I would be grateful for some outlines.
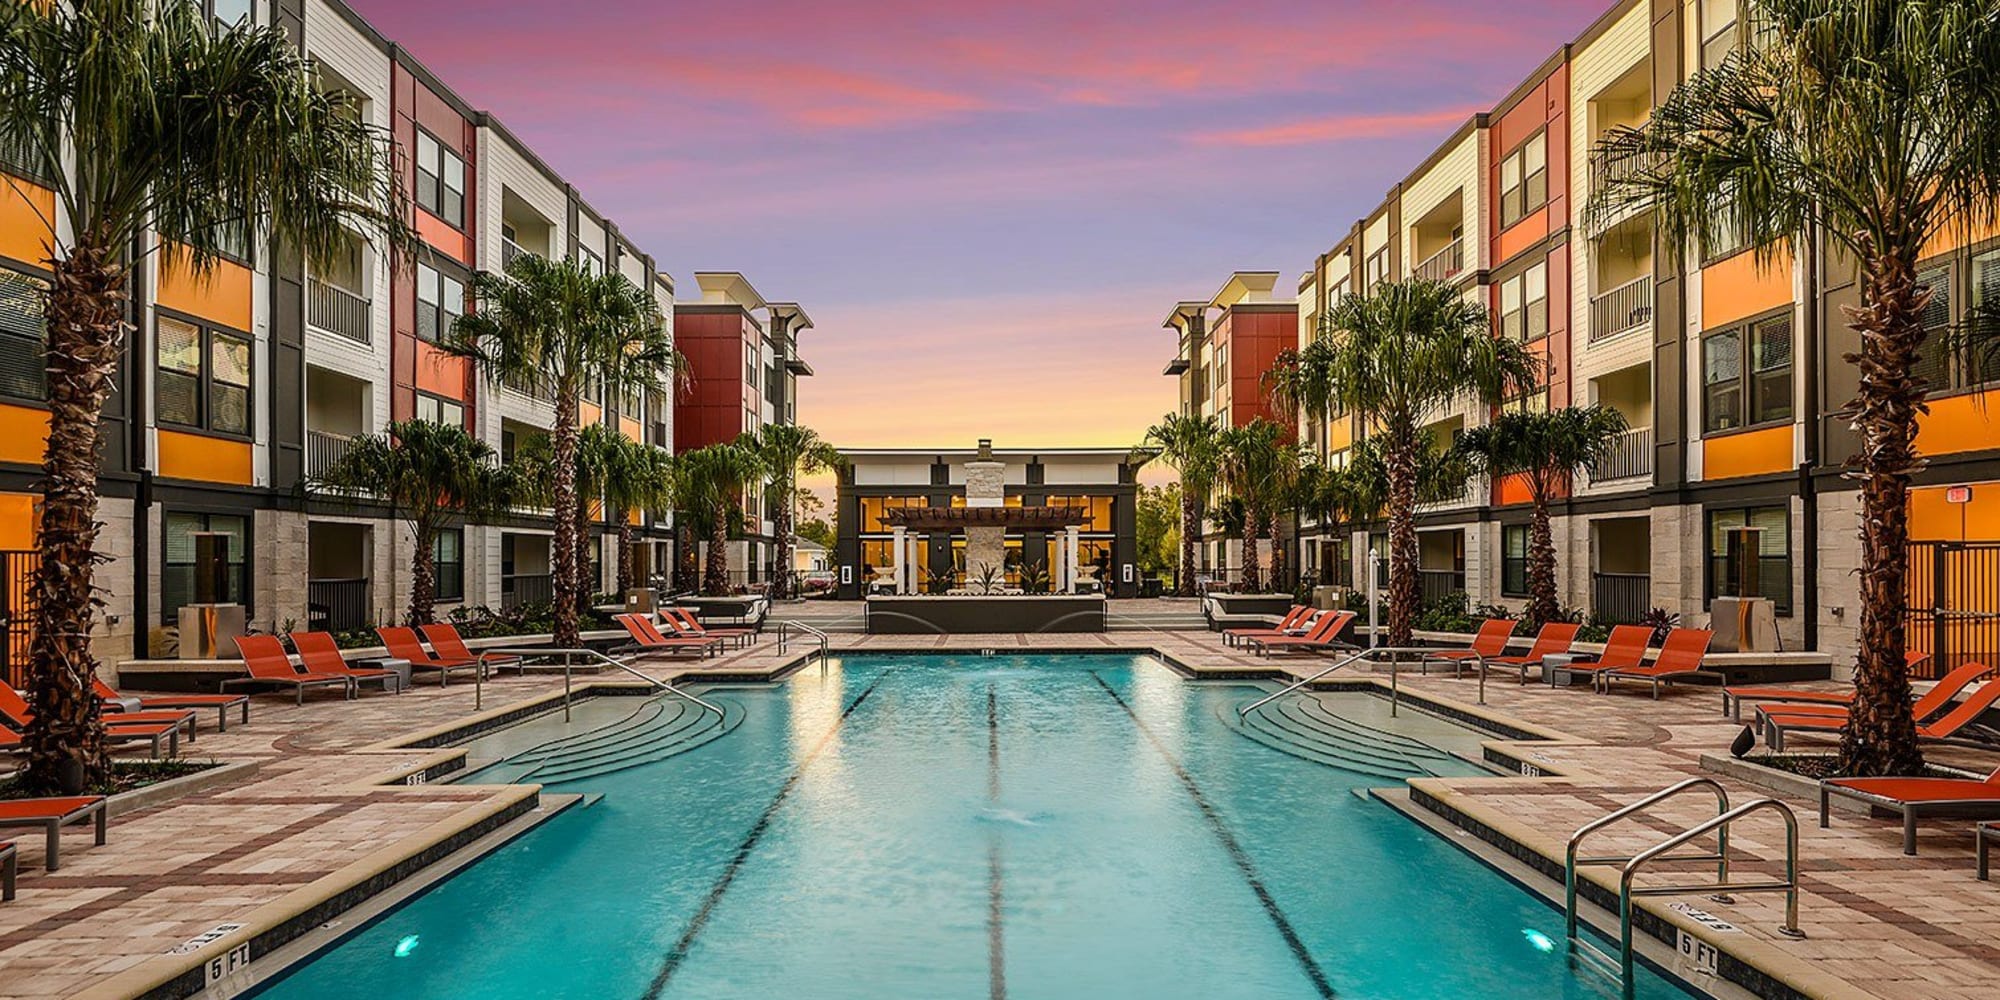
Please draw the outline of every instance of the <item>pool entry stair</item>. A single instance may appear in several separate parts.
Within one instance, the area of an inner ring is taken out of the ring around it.
[[[694,750],[732,731],[743,720],[742,708],[729,700],[719,703],[719,712],[702,704],[670,696],[648,699],[624,718],[586,732],[571,734],[510,755],[481,771],[480,781],[556,784],[581,781],[660,761]]]
[[[1240,734],[1283,753],[1350,772],[1397,781],[1417,777],[1474,774],[1477,770],[1451,753],[1414,738],[1343,717],[1314,695],[1303,694],[1267,701],[1240,715],[1232,710],[1221,713],[1224,723]]]

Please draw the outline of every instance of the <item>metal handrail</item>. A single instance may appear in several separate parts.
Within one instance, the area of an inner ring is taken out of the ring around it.
[[[829,658],[830,638],[825,632],[805,623],[787,620],[778,623],[778,652],[782,655],[788,651],[791,630],[795,628],[817,637],[821,666],[825,669]]]
[[[1326,675],[1366,658],[1367,650],[1362,650],[1310,676],[1295,682],[1278,691],[1258,700],[1239,710],[1239,718],[1245,718],[1251,712],[1265,704],[1289,694],[1318,680]]]
[[[1239,718],[1245,718],[1252,711],[1267,703],[1294,692],[1341,668],[1362,660],[1372,663],[1384,662],[1376,658],[1376,654],[1392,654],[1388,662],[1391,667],[1391,717],[1398,717],[1400,702],[1399,679],[1399,667],[1405,655],[1435,652],[1427,647],[1372,647],[1360,650],[1351,656],[1310,676],[1295,682],[1239,710]]]
[[[1717,802],[1717,815],[1729,813],[1728,791],[1717,780],[1707,777],[1693,777],[1638,800],[1578,828],[1569,839],[1566,850],[1565,873],[1565,924],[1567,940],[1573,943],[1577,940],[1578,915],[1577,910],[1577,869],[1580,864],[1611,864],[1631,861],[1631,856],[1578,857],[1580,846],[1586,836],[1671,798],[1696,788],[1709,788],[1714,792]],[[1712,860],[1718,862],[1718,880],[1726,880],[1728,876],[1727,847],[1727,830],[1718,836],[1718,852],[1713,856],[1685,857],[1674,860]]]
[[[487,672],[488,657],[505,656],[524,658],[531,656],[542,657],[562,656],[563,660],[565,722],[571,717],[573,657],[582,656],[619,669],[665,692],[672,694],[720,716],[725,714],[721,708],[693,694],[681,690],[668,683],[647,675],[624,662],[599,651],[586,648],[540,648],[492,649],[482,650],[477,657],[475,675],[475,711],[483,705],[483,680]]]
[[[1680,833],[1632,858],[1625,866],[1621,875],[1619,910],[1620,918],[1620,970],[1625,998],[1633,996],[1632,918],[1632,900],[1635,895],[1674,895],[1701,892],[1726,893],[1753,892],[1786,892],[1786,912],[1780,932],[1788,937],[1803,938],[1807,935],[1798,927],[1798,821],[1791,807],[1777,799],[1765,798],[1748,803]],[[1730,823],[1761,810],[1776,810],[1786,823],[1786,858],[1784,880],[1760,882],[1729,882],[1725,875],[1712,885],[1675,885],[1634,888],[1633,883],[1638,871],[1647,863],[1664,857],[1667,852],[1713,830],[1724,836]]]

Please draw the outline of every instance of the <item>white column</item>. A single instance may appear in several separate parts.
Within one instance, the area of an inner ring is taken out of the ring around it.
[[[906,529],[901,526],[893,526],[892,531],[892,561],[894,585],[894,593],[903,594],[907,592],[905,585],[906,567],[905,539]]]
[[[1065,529],[1065,551],[1068,570],[1068,582],[1067,593],[1075,593],[1079,572],[1079,539],[1080,527],[1070,526]]]

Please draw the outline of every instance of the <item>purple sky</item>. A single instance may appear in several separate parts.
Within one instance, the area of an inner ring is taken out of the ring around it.
[[[1175,402],[1174,382],[1160,374],[1174,347],[1159,323],[1177,299],[1208,297],[1233,269],[1282,270],[1281,291],[1471,111],[1487,108],[1605,8],[1610,0],[1242,0],[1238,2],[917,2],[913,0],[525,3],[484,0],[348,0],[477,106],[493,111],[692,292],[695,270],[742,270],[767,297],[801,302],[816,322],[801,351],[820,373],[802,388],[800,418],[840,445],[962,445],[983,434],[1005,445],[1127,445]]]

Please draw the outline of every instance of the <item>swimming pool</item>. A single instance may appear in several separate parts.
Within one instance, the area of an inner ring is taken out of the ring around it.
[[[362,930],[259,994],[272,1000],[342,997],[842,998],[933,997],[1105,998],[1543,998],[1611,995],[1611,984],[1570,967],[1561,947],[1561,914],[1359,790],[1384,781],[1273,750],[1222,722],[1255,686],[1188,682],[1148,657],[1035,655],[850,657],[773,686],[705,691],[742,715],[732,731],[682,754],[553,789],[605,793],[593,807],[568,811]],[[1688,995],[1643,969],[1636,994],[1653,999]]]

